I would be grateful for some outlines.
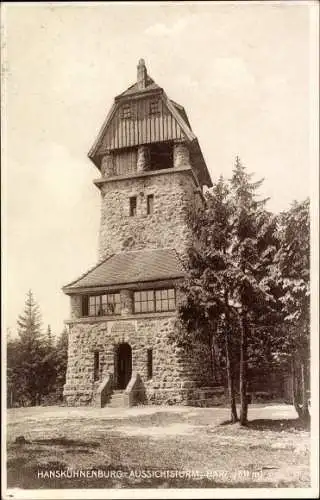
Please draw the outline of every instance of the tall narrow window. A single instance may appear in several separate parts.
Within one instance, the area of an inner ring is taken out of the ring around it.
[[[154,202],[154,194],[153,196],[152,194],[147,196],[147,214],[149,215],[153,214]]]
[[[137,211],[137,198],[135,197],[130,197],[130,216],[135,216]]]
[[[152,349],[148,349],[147,352],[147,378],[150,379],[152,378],[153,374],[153,353]]]
[[[88,296],[82,296],[82,316],[88,316],[89,309],[88,306]]]
[[[99,379],[100,371],[100,360],[99,351],[94,351],[94,381],[100,380]]]

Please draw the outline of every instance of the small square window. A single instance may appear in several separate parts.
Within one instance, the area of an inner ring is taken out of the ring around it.
[[[123,119],[127,119],[131,118],[131,106],[128,104],[124,105],[123,104],[122,111],[122,117]]]
[[[150,102],[150,109],[149,107],[150,114],[155,114],[159,113],[159,102],[158,100],[154,100]]]
[[[137,210],[137,198],[135,197],[131,197],[130,200],[130,216],[136,216]]]

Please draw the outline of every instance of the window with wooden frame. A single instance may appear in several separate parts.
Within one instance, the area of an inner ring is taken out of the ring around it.
[[[84,316],[88,316],[89,306],[88,308],[89,302],[89,300],[87,295],[83,296],[82,295],[81,302],[82,300],[81,309],[81,315]]]
[[[132,116],[132,112],[131,105],[129,104],[124,104],[122,107],[122,111],[121,115],[122,119],[130,119]]]
[[[139,313],[154,312],[155,308],[154,299],[154,291],[152,290],[145,290],[147,291],[142,291],[134,292],[134,309],[135,313]]]
[[[129,210],[130,216],[136,216],[137,212],[137,197],[130,197],[129,202]]]
[[[154,195],[152,194],[147,196],[147,213],[148,215],[152,215],[153,214],[154,204]]]
[[[173,287],[172,289],[168,289],[156,290],[155,293],[155,297],[156,311],[160,312],[161,311],[170,311],[175,309],[176,307],[176,303],[175,290]]]
[[[175,291],[174,287],[169,289],[151,290],[138,291],[134,292],[134,312],[139,314],[140,313],[157,312],[174,311],[176,308],[176,300]]]
[[[160,112],[159,101],[160,100],[151,100],[149,104],[149,114],[158,114]]]
[[[121,312],[120,293],[112,293],[108,294],[87,296],[88,304],[87,314],[84,314],[83,310],[83,316],[98,316],[119,315]]]

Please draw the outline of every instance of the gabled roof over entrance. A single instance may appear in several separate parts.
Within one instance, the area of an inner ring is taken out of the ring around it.
[[[144,250],[123,252],[113,255],[97,265],[75,281],[70,283],[63,288],[64,293],[74,293],[83,289],[106,286],[121,285],[139,282],[155,281],[180,278],[185,275],[183,267],[175,250],[171,249],[158,249],[154,250]]]

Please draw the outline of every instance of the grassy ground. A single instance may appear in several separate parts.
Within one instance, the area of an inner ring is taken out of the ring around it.
[[[126,409],[110,409],[50,407],[21,408],[8,410],[7,451],[8,487],[35,488],[96,488],[173,487],[177,488],[214,487],[309,487],[309,432],[298,423],[293,407],[285,405],[271,406],[251,405],[249,412],[250,423],[247,428],[224,423],[228,417],[228,410],[224,408],[158,407],[145,407]],[[68,472],[69,477],[59,477],[60,471]],[[76,471],[79,477],[74,477]]]

